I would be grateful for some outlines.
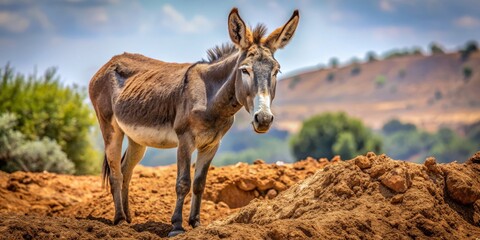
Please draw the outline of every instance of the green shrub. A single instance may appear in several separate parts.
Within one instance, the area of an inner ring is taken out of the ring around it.
[[[356,64],[354,64],[353,68],[351,70],[351,74],[352,76],[356,76],[356,75],[360,74],[361,70],[360,65]]]
[[[331,68],[337,68],[339,64],[339,60],[336,58],[331,58],[330,60],[330,64],[329,64]]]
[[[335,78],[335,74],[332,72],[330,72],[327,77],[327,81],[329,82],[333,82]]]
[[[470,55],[471,54],[478,51],[478,43],[475,41],[473,40],[466,43],[464,49],[460,50],[461,56],[461,60],[463,61],[467,61]]]
[[[463,68],[463,72],[464,80],[469,80],[473,74],[473,72],[472,68],[468,66],[464,66]]]
[[[55,141],[60,145],[62,150],[75,165],[76,173],[83,174],[99,172],[101,158],[92,147],[90,141],[90,131],[95,122],[93,112],[86,102],[86,91],[75,86],[71,87],[62,85],[59,80],[55,68],[48,69],[42,77],[35,74],[27,76],[19,73],[15,74],[12,68],[7,65],[5,68],[0,70],[0,113],[9,112],[14,114],[18,117],[17,124],[14,129],[22,133],[29,140],[40,140],[47,138]]]
[[[355,138],[351,132],[344,132],[340,133],[338,138],[334,145],[332,146],[333,152],[336,155],[340,155],[342,159],[350,159],[354,157],[357,149]]]
[[[433,41],[430,45],[430,50],[431,54],[435,55],[436,54],[444,54],[445,52],[443,48],[444,47],[442,47],[438,44],[434,42]]]
[[[376,54],[374,53],[376,52],[370,51],[369,51],[366,56],[367,62],[373,62],[378,60],[378,58]]]
[[[289,85],[289,89],[294,89],[297,84],[301,81],[301,78],[298,76],[296,76],[290,81]]]
[[[382,126],[382,130],[386,135],[392,134],[396,132],[403,131],[414,131],[416,130],[416,126],[412,124],[408,123],[403,123],[396,119],[393,119],[384,124],[383,128]]]
[[[366,128],[361,121],[355,118],[348,117],[345,113],[326,113],[312,117],[304,122],[299,133],[293,136],[290,143],[294,157],[297,159],[304,159],[309,156],[318,158],[323,157],[331,158],[337,154],[343,154],[342,157],[347,158],[360,154],[364,154],[369,151],[379,152],[381,149],[381,142],[379,138],[372,133],[370,129]],[[352,151],[349,153],[345,152]]]
[[[0,116],[0,169],[8,172],[19,171],[26,171],[39,172],[46,171],[60,173],[74,173],[74,165],[67,157],[56,142],[47,138],[43,138],[42,140],[26,140],[24,135],[17,131],[12,130],[16,124],[16,119],[13,114],[5,113]]]
[[[375,83],[376,87],[380,88],[384,86],[386,84],[387,78],[383,75],[378,75],[375,79]]]

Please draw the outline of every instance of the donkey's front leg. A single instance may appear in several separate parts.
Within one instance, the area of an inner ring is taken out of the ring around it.
[[[179,144],[177,152],[177,170],[176,191],[177,197],[175,209],[171,220],[173,227],[172,231],[168,235],[169,237],[178,235],[179,234],[185,232],[184,228],[182,226],[182,213],[185,196],[189,193],[191,185],[190,169],[191,157],[192,153],[194,149],[193,138],[190,138],[184,135],[183,137],[179,137]]]
[[[207,175],[210,164],[217,151],[219,145],[217,144],[216,146],[207,148],[208,149],[202,149],[198,151],[198,155],[197,160],[195,166],[195,172],[193,186],[193,194],[192,198],[191,209],[189,219],[189,223],[193,228],[200,226],[200,213],[201,201],[203,193],[205,186]]]

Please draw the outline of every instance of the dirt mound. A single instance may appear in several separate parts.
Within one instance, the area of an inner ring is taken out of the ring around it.
[[[299,239],[312,238],[316,239],[349,238],[372,239],[401,239],[430,237],[448,239],[459,239],[478,238],[480,234],[480,152],[465,163],[436,164],[435,158],[428,158],[424,165],[392,160],[385,155],[377,156],[370,152],[365,156],[360,156],[352,160],[329,165],[304,181],[298,183],[271,200],[254,200],[247,206],[223,220],[190,231],[180,238],[193,239],[227,238],[238,239]]]
[[[175,188],[176,167],[172,166],[152,168],[137,166],[133,176],[130,188],[130,199],[133,223],[129,225],[111,226],[114,210],[111,194],[102,188],[100,178],[93,176],[75,176],[46,173],[33,173],[17,172],[10,174],[0,172],[0,231],[6,239],[35,237],[47,239],[54,238],[116,238],[114,237],[149,239],[166,236],[171,229],[170,220],[176,199]],[[247,205],[251,199],[256,197],[263,199],[273,191],[280,192],[298,181],[306,178],[328,163],[326,160],[319,161],[309,159],[293,164],[265,164],[260,160],[253,165],[242,164],[226,167],[211,167],[201,212],[202,224],[207,224],[237,211],[236,207]],[[187,220],[190,207],[190,196],[187,196],[184,208],[184,219]],[[238,188],[236,185],[250,181],[256,186],[252,189]],[[243,198],[251,194],[253,198]],[[284,187],[278,188],[280,182]],[[261,185],[266,180],[266,186]]]

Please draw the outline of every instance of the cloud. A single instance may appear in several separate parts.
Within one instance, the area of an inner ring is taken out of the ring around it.
[[[454,20],[454,25],[455,25],[462,28],[474,28],[480,26],[480,20],[474,17],[466,15],[458,18]]]
[[[391,1],[387,0],[380,0],[379,5],[380,9],[384,12],[393,12],[394,10],[394,6],[393,6]]]
[[[0,28],[6,29],[8,31],[14,33],[21,33],[26,31],[30,25],[30,23],[29,19],[16,13],[13,13],[5,11],[1,11],[0,14]]]
[[[168,4],[163,6],[162,11],[165,15],[163,22],[164,26],[168,27],[172,29],[181,33],[197,33],[212,29],[213,25],[208,19],[203,16],[199,15],[195,15],[190,21],[186,19],[183,15],[172,6]]]
[[[375,28],[373,29],[373,33],[374,37],[381,40],[388,39],[395,39],[403,37],[410,36],[414,34],[414,30],[410,27],[398,26],[389,26],[387,27],[381,27]]]

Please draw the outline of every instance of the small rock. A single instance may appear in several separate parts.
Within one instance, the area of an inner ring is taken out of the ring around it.
[[[341,157],[338,155],[337,155],[333,157],[331,161],[332,162],[337,162],[341,161]]]
[[[391,200],[392,205],[393,204],[397,204],[403,202],[404,196],[403,194],[399,194],[394,196],[393,196]]]
[[[372,165],[370,159],[365,156],[359,155],[361,156],[357,156],[354,160],[355,164],[361,169],[364,169],[372,167],[370,166]]]
[[[287,188],[287,186],[281,182],[279,181],[275,181],[274,184],[274,189],[280,192],[286,190]]]
[[[467,162],[478,163],[480,163],[480,151],[479,151],[475,153]]]
[[[320,163],[328,163],[329,162],[327,158],[321,158],[317,161]]]
[[[287,187],[292,186],[295,182],[291,180],[288,176],[284,175],[283,175],[278,179],[283,183],[287,186]]]
[[[377,155],[373,152],[368,152],[366,155],[366,157],[370,159],[371,160],[373,160],[376,156]]]
[[[254,195],[257,199],[260,195],[260,194],[256,189],[254,192]]]
[[[438,167],[436,161],[437,160],[433,157],[429,157],[425,160],[424,164],[428,171],[435,173],[441,173],[441,171]]]
[[[255,189],[256,186],[254,181],[250,179],[242,179],[236,183],[237,187],[244,191],[250,191],[254,189]]]
[[[276,190],[275,189],[271,189],[267,192],[266,196],[268,199],[272,199],[276,197],[278,194]]]
[[[265,164],[265,161],[261,159],[258,159],[253,162],[254,165],[258,165]]]
[[[310,156],[309,156],[304,160],[307,161],[318,161],[316,159]]]
[[[229,208],[229,207],[225,202],[221,201],[219,202],[218,203],[218,207],[223,208]]]
[[[461,176],[460,174],[454,172],[450,172],[447,177],[446,182],[448,194],[455,200],[460,203],[465,204],[473,204],[476,200],[480,199],[480,187],[470,184],[474,181],[469,177],[465,176]]]
[[[271,179],[266,179],[264,180],[260,180],[256,182],[256,184],[257,188],[261,191],[265,191],[266,190],[274,187],[274,181]]]
[[[405,171],[405,170],[401,168],[395,168],[391,171],[386,173],[380,177],[380,179],[383,185],[384,185],[395,192],[399,193],[403,193],[408,189],[411,184],[408,173],[407,175]]]

